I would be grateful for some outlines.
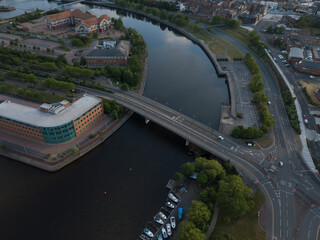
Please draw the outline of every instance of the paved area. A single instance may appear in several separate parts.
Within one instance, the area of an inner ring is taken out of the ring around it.
[[[220,62],[222,69],[226,71],[229,71],[235,80],[234,83],[236,106],[236,111],[243,113],[243,118],[239,118],[235,120],[231,118],[225,117],[221,118],[221,126],[220,130],[226,133],[226,132],[230,133],[230,129],[226,126],[231,125],[231,129],[237,125],[242,125],[246,127],[252,126],[258,128],[259,126],[259,120],[260,118],[256,106],[251,101],[253,94],[249,87],[250,78],[253,76],[243,61],[231,61],[229,62]],[[224,129],[227,131],[225,132]]]

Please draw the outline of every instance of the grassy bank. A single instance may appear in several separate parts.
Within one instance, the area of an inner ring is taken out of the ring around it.
[[[229,223],[224,223],[223,218],[224,220],[224,214],[219,214],[218,220],[214,232],[218,232],[220,231],[225,232],[233,236],[238,240],[266,240],[266,235],[259,225],[258,222],[257,212],[261,209],[265,201],[263,194],[257,190],[254,196],[255,206],[243,217],[237,220],[233,220]]]

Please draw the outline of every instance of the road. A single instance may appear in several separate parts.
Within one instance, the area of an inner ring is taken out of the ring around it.
[[[281,97],[280,91],[275,80],[270,71],[261,59],[252,52],[246,45],[226,34],[221,30],[213,28],[212,31],[219,36],[223,38],[236,47],[245,54],[245,53],[250,52],[254,57],[261,70],[265,86],[265,91],[269,99],[272,103],[270,106],[270,111],[274,116],[276,123],[274,131],[276,142],[275,146],[272,150],[274,162],[281,161],[285,164],[282,168],[278,168],[277,174],[279,190],[277,193],[278,204],[274,204],[275,218],[279,217],[279,221],[274,221],[274,234],[277,239],[294,239],[295,237],[294,193],[297,191],[301,191],[303,196],[306,196],[310,198],[310,205],[318,205],[319,191],[320,190],[318,180],[313,173],[311,173],[301,157],[300,150],[297,146],[300,145],[290,126]],[[319,228],[312,228],[313,233],[308,236],[315,236]],[[299,238],[304,240],[314,238]]]

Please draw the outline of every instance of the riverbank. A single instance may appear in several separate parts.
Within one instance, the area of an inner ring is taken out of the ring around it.
[[[46,143],[47,149],[46,153],[39,150],[32,149],[32,147],[26,147],[25,144],[17,144],[17,139],[10,139],[10,134],[2,134],[0,138],[0,155],[41,169],[46,171],[53,172],[57,171],[76,160],[95,148],[107,139],[120,128],[123,126],[133,113],[133,111],[127,110],[122,117],[116,120],[110,121],[105,120],[106,122],[98,129],[94,129],[94,133],[89,132],[96,126],[94,126],[86,132],[84,137],[75,139],[63,144],[63,146],[73,141],[72,145],[77,147],[77,152],[73,153],[69,148],[61,153],[56,151],[54,155],[49,149],[51,145]],[[137,93],[143,94],[148,72],[148,51],[146,51],[146,55],[144,57],[144,69]],[[29,141],[26,139],[19,139],[20,142]],[[55,149],[61,150],[58,145],[55,145]],[[93,134],[94,138],[89,137]],[[102,124],[100,120],[100,125]]]
[[[0,6],[0,12],[8,12],[16,10],[16,8],[15,7],[5,6]]]
[[[207,56],[214,67],[218,76],[218,77],[225,78],[227,83],[228,87],[230,106],[230,116],[236,119],[236,107],[235,103],[234,84],[234,80],[229,72],[223,70],[220,65],[215,54],[211,52],[208,45],[202,40],[200,40],[196,37],[182,28],[166,20],[161,19],[153,15],[131,9],[118,6],[112,4],[96,2],[88,1],[82,1],[81,3],[89,5],[93,5],[105,7],[112,9],[116,9],[125,11],[145,17],[150,20],[155,21],[164,25],[174,30],[180,34],[184,36],[200,47],[204,52]]]

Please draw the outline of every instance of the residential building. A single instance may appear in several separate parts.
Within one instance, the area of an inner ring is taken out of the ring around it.
[[[245,12],[241,14],[237,17],[242,21],[243,24],[254,24],[259,21],[259,20],[261,16],[260,14],[249,14]]]
[[[100,67],[105,67],[106,65],[115,66],[126,66],[130,50],[130,42],[125,40],[117,41],[104,40],[100,40],[95,46],[91,46],[90,49],[86,54],[84,58],[85,58],[88,67],[93,67],[91,68]]]
[[[0,104],[0,130],[24,137],[35,141],[53,144],[63,143],[72,139],[80,135],[93,125],[97,120],[103,116],[103,105],[101,99],[87,94],[86,94],[72,104],[65,100],[55,104],[49,104],[45,103],[41,105],[39,109],[16,103],[7,100]]]
[[[110,17],[104,14],[98,18],[95,16],[87,13],[83,13],[80,9],[76,9],[72,11],[68,9],[68,10],[60,13],[49,15],[45,18],[46,26],[51,30],[55,30],[73,27],[75,27],[76,33],[82,36],[88,36],[95,32],[103,32],[108,30],[111,23]]]

